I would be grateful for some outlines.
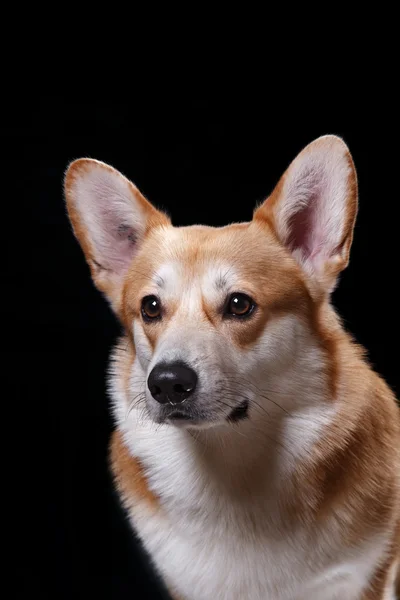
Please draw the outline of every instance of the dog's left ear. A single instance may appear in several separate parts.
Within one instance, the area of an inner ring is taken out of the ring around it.
[[[323,292],[330,292],[334,289],[338,275],[347,266],[357,211],[357,179],[353,161],[347,146],[340,138],[330,135],[319,138],[307,146],[290,165],[271,195],[255,212],[254,218],[265,220],[270,224],[279,240],[285,245],[307,273]]]

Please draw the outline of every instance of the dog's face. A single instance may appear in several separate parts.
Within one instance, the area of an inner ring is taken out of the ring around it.
[[[217,228],[199,226],[174,228],[167,217],[144,199],[137,188],[111,167],[85,158],[71,164],[66,177],[66,196],[69,213],[76,234],[85,252],[95,283],[107,295],[136,351],[129,378],[128,402],[138,397],[145,400],[148,413],[154,421],[170,423],[177,426],[207,427],[223,422],[235,422],[248,417],[251,407],[257,406],[260,398],[278,385],[284,395],[284,379],[294,378],[307,349],[318,345],[319,334],[315,316],[318,306],[327,299],[339,273],[347,264],[356,210],[356,176],[347,147],[337,138],[328,135],[308,146],[291,165],[270,197],[256,210],[252,222]]]
[[[266,226],[262,222],[231,226],[221,230],[206,227],[158,228],[148,237],[132,264],[126,279],[122,302],[123,321],[134,341],[137,358],[137,380],[147,381],[146,392],[149,412],[156,421],[173,420],[182,424],[207,424],[225,419],[236,420],[246,417],[249,403],[256,396],[257,380],[290,359],[292,338],[296,331],[295,319],[307,316],[309,304],[307,292],[295,263],[282,249]]]

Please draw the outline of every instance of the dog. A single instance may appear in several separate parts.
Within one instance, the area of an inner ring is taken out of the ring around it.
[[[168,216],[154,207],[129,180],[112,167],[94,159],[80,158],[69,165],[65,179],[66,204],[73,230],[83,250],[95,285],[106,296],[125,331],[111,355],[109,387],[116,427],[110,446],[110,464],[117,489],[130,521],[174,599],[187,600],[394,600],[400,560],[400,410],[389,387],[370,367],[361,348],[344,329],[329,299],[341,272],[348,264],[358,203],[357,177],[350,151],[342,138],[327,134],[306,146],[289,166],[270,196],[254,210],[252,221],[216,228],[205,226],[173,227]]]

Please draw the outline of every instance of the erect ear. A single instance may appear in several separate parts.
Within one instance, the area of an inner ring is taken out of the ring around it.
[[[149,230],[153,227],[167,225],[169,221],[167,216],[155,209],[141,194],[134,184],[112,167],[99,161],[83,158],[71,163],[66,174],[64,185],[68,213],[76,236],[84,252],[96,286],[105,293],[115,310],[119,309],[124,278],[131,262]]]
[[[330,293],[333,289],[339,273],[347,266],[357,211],[357,178],[353,162],[348,147],[340,138],[331,135],[318,138],[304,149],[289,166],[270,197],[255,211],[254,219],[266,219],[274,230],[278,238],[290,251],[321,291]]]

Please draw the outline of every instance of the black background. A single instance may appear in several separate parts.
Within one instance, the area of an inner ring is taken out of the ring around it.
[[[266,99],[217,99],[210,97],[185,98],[178,101],[79,101],[48,96],[10,107],[3,124],[6,152],[2,202],[6,245],[6,295],[12,302],[4,318],[10,335],[6,345],[11,367],[8,372],[14,417],[6,424],[13,437],[4,462],[12,468],[6,491],[13,508],[13,561],[18,570],[14,582],[15,598],[37,593],[43,598],[166,598],[126,524],[113,493],[107,469],[107,445],[112,426],[105,389],[105,372],[108,354],[119,328],[107,304],[91,283],[89,271],[67,220],[62,193],[62,180],[68,162],[85,155],[108,162],[132,179],[153,203],[168,210],[175,225],[199,223],[221,225],[233,221],[250,219],[254,205],[269,194],[292,158],[313,138],[330,132],[343,136],[350,147],[359,175],[360,207],[350,265],[333,297],[347,327],[368,350],[372,364],[398,393],[400,389],[397,349],[399,292],[397,149],[392,148],[394,118],[387,107],[375,107],[367,113],[347,99],[343,117],[323,106],[307,115],[298,106],[280,114],[269,108]]]

